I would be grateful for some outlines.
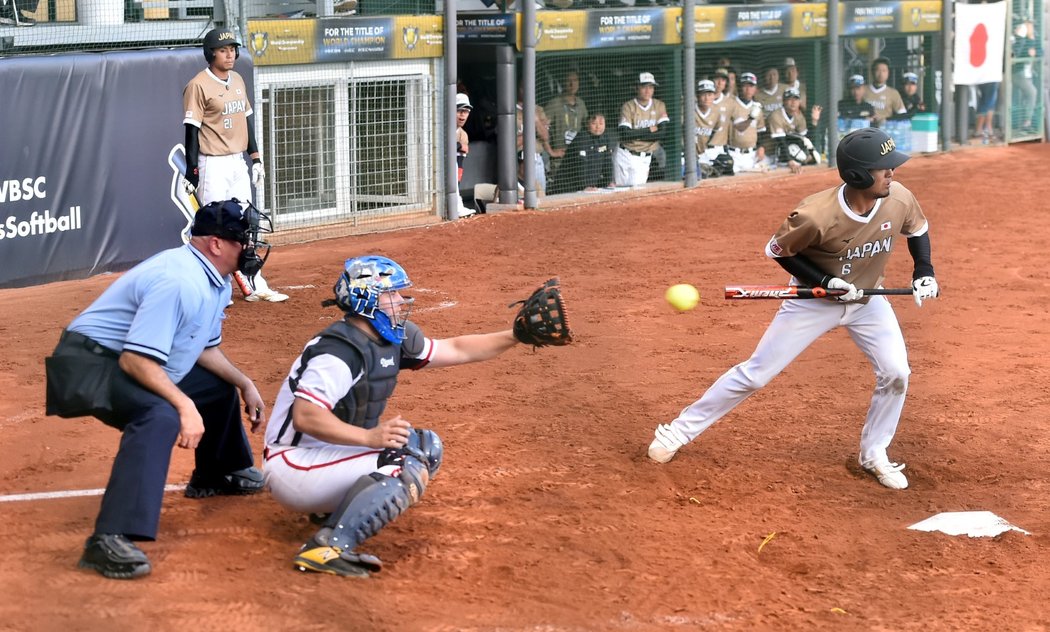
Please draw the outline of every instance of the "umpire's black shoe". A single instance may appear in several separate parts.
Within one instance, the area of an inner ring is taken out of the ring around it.
[[[250,467],[219,476],[203,476],[194,471],[185,490],[185,496],[189,498],[205,498],[218,495],[243,495],[254,494],[264,489],[264,481],[262,472],[256,468]]]
[[[148,575],[151,571],[151,565],[145,554],[123,535],[119,534],[97,534],[89,537],[86,542],[84,552],[78,564],[79,568],[85,568],[94,570],[108,578],[117,579],[132,579]]]

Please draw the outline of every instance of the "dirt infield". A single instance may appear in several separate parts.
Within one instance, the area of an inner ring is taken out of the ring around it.
[[[908,342],[913,376],[892,459],[906,462],[911,488],[900,493],[883,488],[853,465],[874,377],[865,359],[841,330],[827,334],[770,384],[664,465],[651,464],[644,455],[655,425],[669,420],[732,364],[747,358],[777,307],[775,301],[723,301],[725,283],[781,283],[787,276],[761,253],[772,231],[801,197],[836,183],[834,172],[706,182],[697,190],[627,202],[486,216],[420,229],[282,247],[267,264],[268,280],[293,296],[285,304],[237,304],[229,310],[224,348],[256,381],[269,403],[302,344],[337,314],[321,306],[345,257],[375,251],[401,261],[418,285],[415,320],[433,337],[505,328],[513,311],[505,307],[554,273],[561,276],[579,341],[575,346],[535,351],[519,347],[490,363],[405,374],[389,410],[441,433],[446,445],[446,462],[423,501],[362,548],[384,559],[384,571],[366,581],[300,574],[290,561],[313,527],[266,496],[193,500],[167,494],[158,541],[142,545],[155,565],[151,577],[131,582],[112,581],[74,567],[98,509],[98,496],[0,503],[0,629],[27,630],[789,630],[1030,630],[1050,628],[1050,437],[1050,345],[1045,327],[1050,298],[1038,233],[1046,225],[1050,145],[1027,145],[913,158],[896,176],[916,193],[930,219],[934,259],[944,296],[919,309],[907,298],[892,298]],[[63,327],[114,279],[110,276],[0,292],[0,495],[102,488],[120,435],[92,419],[64,420],[43,416],[43,361]],[[940,511],[990,510],[1032,533],[973,539],[907,530],[907,526]],[[697,310],[677,314],[663,302],[663,289],[676,282],[693,282],[703,293]],[[886,285],[910,281],[910,257],[899,242]],[[192,467],[192,454],[176,449],[168,482],[185,483]]]

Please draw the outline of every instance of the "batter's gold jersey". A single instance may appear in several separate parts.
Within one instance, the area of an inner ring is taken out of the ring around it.
[[[873,117],[877,120],[887,120],[895,114],[906,112],[906,108],[898,91],[892,87],[885,85],[880,88],[875,88],[870,85],[866,85],[863,100],[871,105],[875,112]]]
[[[619,126],[624,126],[634,129],[641,129],[656,126],[661,123],[669,121],[666,105],[660,100],[653,98],[647,106],[642,106],[635,98],[625,102],[621,108]],[[637,139],[622,144],[629,150],[639,152],[653,152],[659,145],[659,141],[648,141]]]
[[[247,150],[248,140],[247,117],[253,113],[244,81],[238,73],[230,71],[228,80],[224,81],[215,76],[210,69],[205,69],[196,75],[184,89],[185,124],[190,124],[200,128],[199,138],[200,154],[218,156],[242,153]]]
[[[844,184],[807,197],[788,217],[766,245],[766,256],[773,258],[803,255],[824,272],[843,279],[859,288],[878,288],[883,281],[885,268],[898,236],[906,238],[920,236],[928,231],[928,223],[914,195],[900,183],[892,182],[888,196],[877,201],[874,208],[865,216],[858,215],[849,209],[843,196]]]

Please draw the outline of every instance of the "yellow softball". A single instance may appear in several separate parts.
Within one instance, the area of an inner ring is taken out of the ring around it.
[[[682,311],[687,311],[693,309],[698,304],[700,297],[699,291],[693,286],[689,284],[677,284],[668,288],[665,294],[665,298],[669,304],[677,310]]]

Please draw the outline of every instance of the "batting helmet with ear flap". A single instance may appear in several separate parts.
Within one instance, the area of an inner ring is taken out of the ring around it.
[[[712,160],[715,171],[720,175],[734,175],[734,162],[732,157],[727,153],[722,153],[718,155]]]
[[[873,169],[895,169],[909,159],[909,155],[897,150],[894,140],[885,132],[879,129],[870,127],[853,131],[840,140],[836,153],[837,166],[842,179],[848,186],[858,189],[866,189],[874,185],[874,178],[869,171]]]
[[[215,29],[206,34],[203,44],[203,49],[204,55],[209,65],[213,62],[215,58],[214,49],[232,45],[235,49],[236,53],[235,58],[239,58],[239,49],[241,45],[236,36],[231,30],[223,28]]]

